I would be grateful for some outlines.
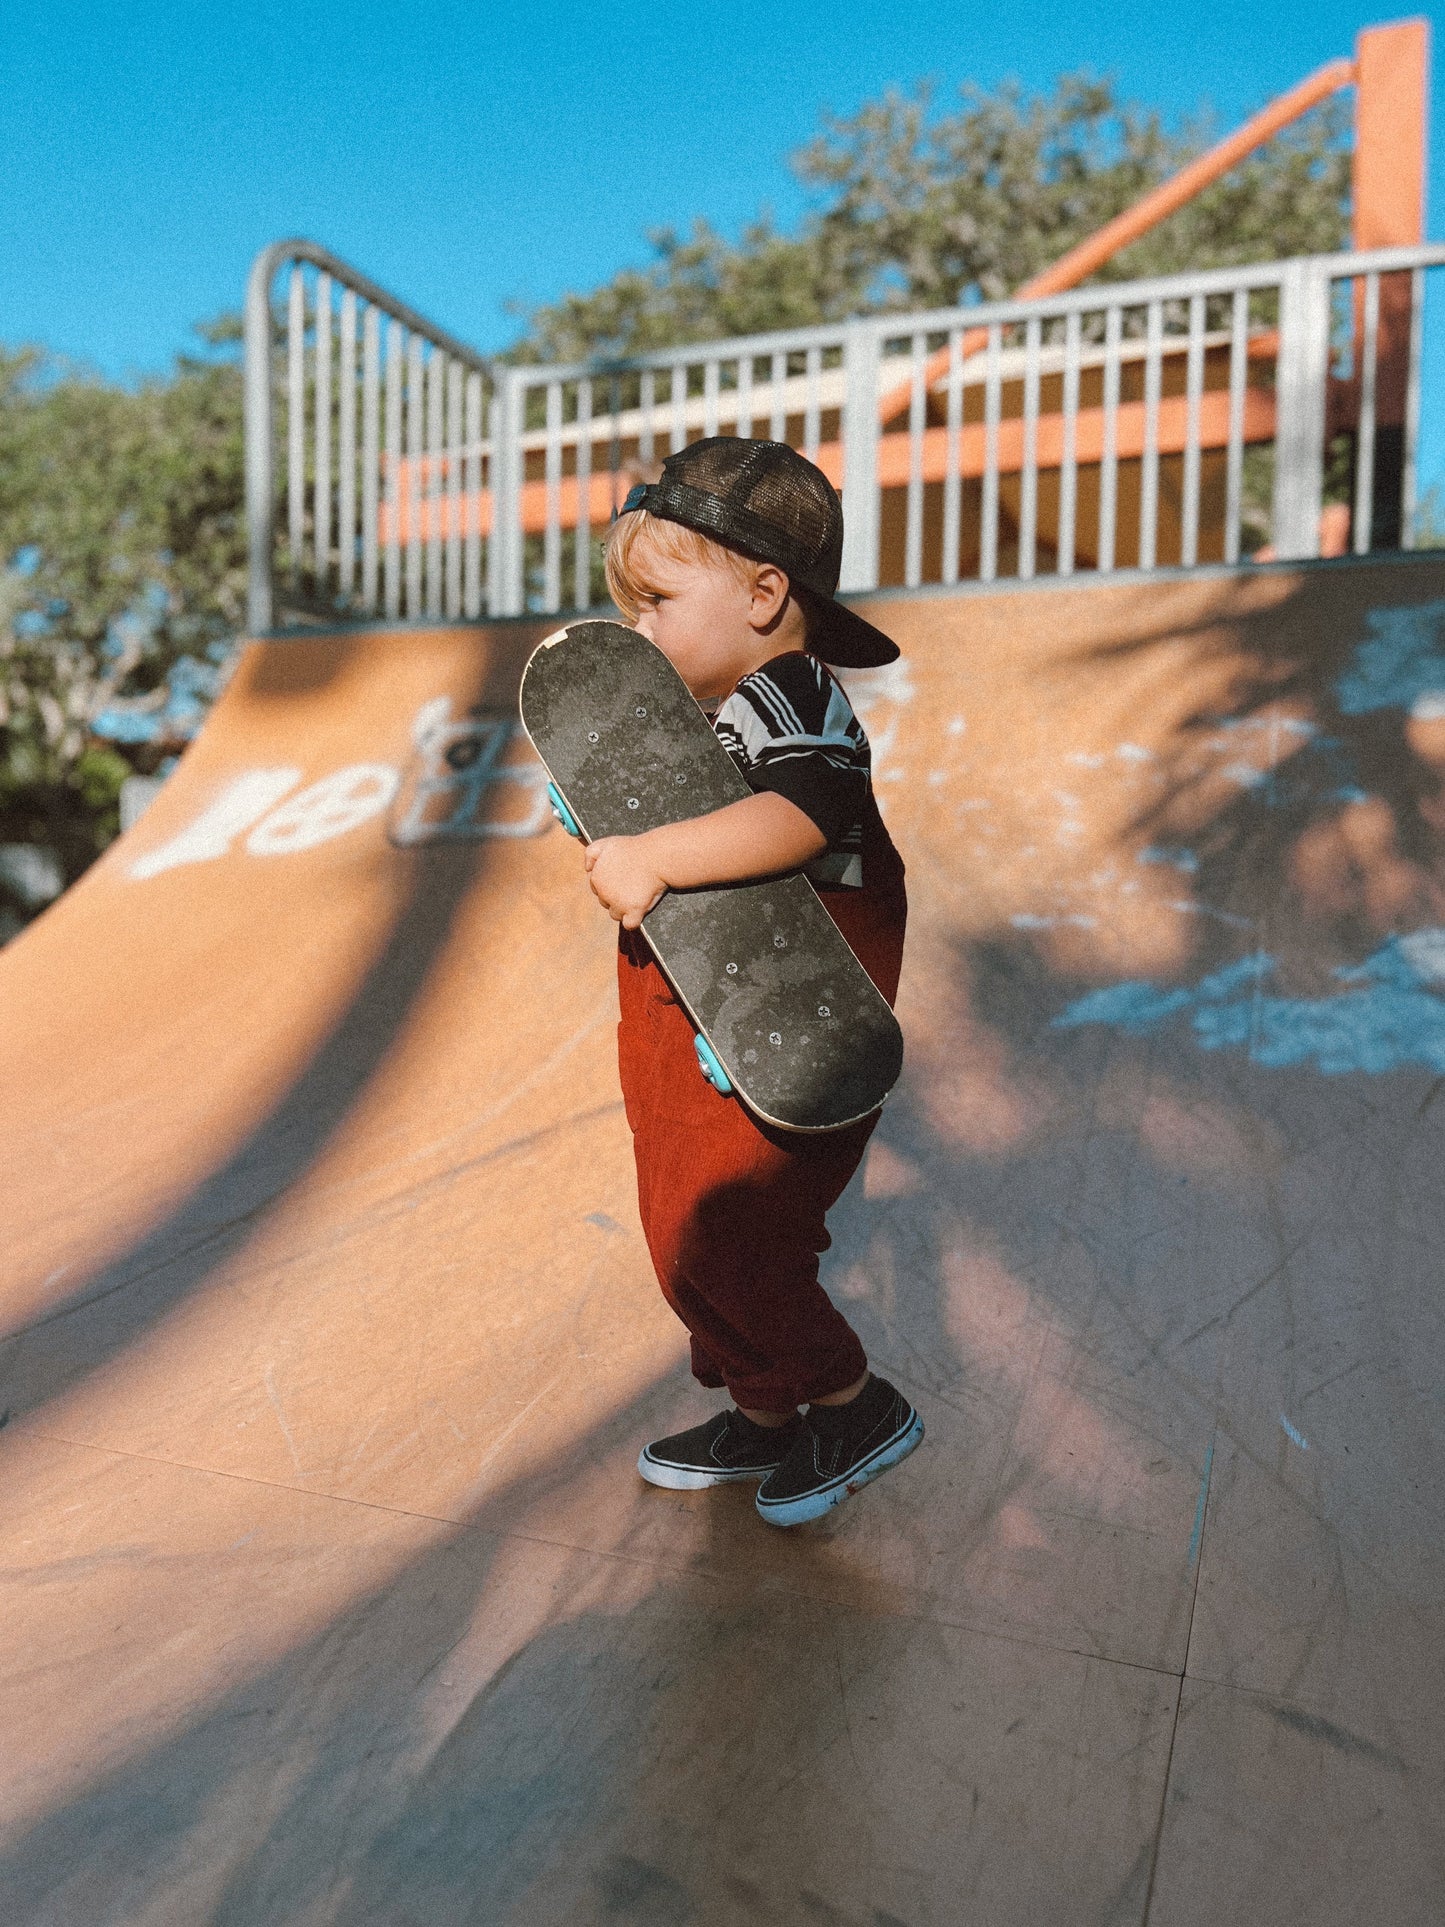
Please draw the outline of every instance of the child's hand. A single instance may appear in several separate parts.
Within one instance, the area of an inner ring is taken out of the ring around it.
[[[591,889],[615,921],[630,931],[638,928],[644,916],[659,901],[667,887],[650,856],[648,834],[636,836],[616,836],[601,839],[588,845],[583,855]]]

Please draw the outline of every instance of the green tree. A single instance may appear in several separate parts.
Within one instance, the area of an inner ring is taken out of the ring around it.
[[[587,359],[751,331],[836,320],[852,312],[943,306],[1004,297],[1210,145],[1218,132],[1204,117],[1171,133],[1157,114],[1119,100],[1110,81],[1065,75],[1047,96],[1007,85],[991,95],[966,84],[954,112],[936,112],[932,88],[889,92],[848,118],[826,117],[820,134],[792,158],[793,172],[816,196],[816,208],[792,238],[761,219],[732,244],[703,221],[685,239],[666,229],[652,235],[653,261],[624,271],[599,288],[534,310],[517,354],[526,360]],[[1105,267],[1099,279],[1118,279],[1334,249],[1345,242],[1349,177],[1348,122],[1339,104],[1328,104],[1287,130]]]
[[[200,331],[211,353],[179,356],[170,373],[126,388],[56,362],[38,351],[0,352],[0,683],[0,842],[36,842],[56,852],[68,879],[78,874],[115,832],[118,786],[133,765],[94,736],[94,722],[114,701],[159,690],[178,661],[224,644],[241,626],[244,603],[243,457],[237,323],[228,319]]]

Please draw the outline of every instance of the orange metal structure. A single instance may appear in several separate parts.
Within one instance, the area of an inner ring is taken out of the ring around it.
[[[1423,239],[1425,133],[1428,98],[1429,26],[1422,18],[1361,30],[1354,59],[1334,59],[1278,98],[1218,144],[1016,290],[1019,300],[1061,292],[1078,286],[1124,248],[1141,238],[1290,124],[1348,85],[1356,88],[1352,210],[1353,244],[1357,250],[1410,244]],[[910,383],[896,386],[881,403],[881,420],[890,422],[909,405]],[[931,384],[945,374],[948,356],[946,348],[930,361],[926,378]],[[965,339],[965,354],[982,346],[982,335]]]
[[[1428,95],[1429,29],[1427,20],[1415,19],[1363,31],[1357,40],[1353,218],[1353,245],[1358,249],[1408,245],[1423,239]],[[1409,372],[1412,292],[1408,275],[1390,276],[1381,284],[1376,399],[1377,437],[1384,474],[1394,477],[1401,465]],[[1331,419],[1354,420],[1358,383],[1357,374],[1332,397]],[[1387,518],[1394,514],[1399,491],[1388,486],[1380,493],[1376,511]],[[1355,338],[1359,343],[1363,334],[1362,292],[1356,297]]]
[[[1353,179],[1353,246],[1359,250],[1414,244],[1423,238],[1428,97],[1429,22],[1420,18],[1367,29],[1358,36],[1354,69],[1356,97]]]
[[[1018,290],[1021,300],[1073,289],[1294,121],[1346,86],[1356,87],[1352,244],[1360,249],[1413,244],[1423,239],[1429,26],[1423,18],[1366,28],[1358,35],[1354,57],[1331,60]],[[1375,511],[1387,547],[1398,522],[1411,306],[1410,277],[1397,274],[1381,284],[1376,416],[1378,422]],[[879,403],[878,485],[882,491],[882,585],[902,582],[900,502],[913,459],[906,415],[912,394],[912,372]],[[529,536],[545,531],[554,486],[563,529],[605,526],[615,507],[616,475],[595,471],[583,482],[565,472],[552,486],[542,476],[539,458],[528,457],[520,493],[520,527]],[[1209,367],[1198,425],[1204,488],[1198,559],[1223,559],[1223,453],[1228,440],[1227,371]],[[455,511],[444,495],[429,499],[430,467],[425,457],[418,500],[403,478],[393,530],[383,507],[383,538],[411,539],[411,514],[419,514],[422,539],[449,534],[453,512],[485,537],[494,518],[490,490],[460,498]],[[1165,347],[1156,446],[1167,476],[1161,510],[1168,522],[1170,463],[1182,471],[1187,430],[1182,345]],[[1248,344],[1251,369],[1243,426],[1245,443],[1268,444],[1275,438],[1274,334],[1262,331]],[[1050,499],[1056,499],[1063,442],[1062,383],[1045,377],[1035,452],[1044,548]],[[1006,378],[997,457],[1005,516],[1025,465],[1021,391],[1011,399]],[[1359,408],[1358,353],[1354,373],[1329,379],[1328,435],[1353,428]],[[1125,388],[1118,419],[1117,456],[1125,470],[1144,455],[1144,412]],[[1085,387],[1077,423],[1076,459],[1082,471],[1100,459],[1104,420]],[[922,451],[921,478],[936,493],[947,472],[947,436],[931,405]],[[965,487],[983,474],[983,431],[965,400],[958,469]],[[843,483],[842,418],[826,411],[816,460],[835,483]],[[948,372],[949,348],[943,347],[925,363],[924,384],[929,394]],[[982,328],[963,337],[965,359],[985,346]],[[1332,522],[1329,549],[1345,536]]]
[[[1288,125],[1355,80],[1355,63],[1342,58],[1330,62],[1267,106],[1236,131],[1078,245],[1018,290],[1020,298],[1044,295],[1076,287],[1118,252],[1151,230]]]

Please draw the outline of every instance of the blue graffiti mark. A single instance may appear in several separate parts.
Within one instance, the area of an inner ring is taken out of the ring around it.
[[[1202,902],[1181,899],[1168,901],[1165,906],[1179,914],[1210,917],[1232,927],[1247,929],[1253,928],[1252,920]]]
[[[1146,980],[1128,981],[1086,994],[1053,1019],[1056,1028],[1071,1028],[1103,1023],[1135,1033],[1149,1031],[1176,1014],[1195,1006],[1225,999],[1239,989],[1252,984],[1274,967],[1272,959],[1261,953],[1235,962],[1192,986],[1162,991]]]
[[[1233,732],[1263,733],[1275,738],[1283,733],[1309,739],[1317,734],[1318,725],[1308,718],[1270,713],[1252,714],[1219,717],[1214,724],[1216,731],[1227,734]]]
[[[1312,1064],[1321,1074],[1383,1073],[1413,1062],[1445,1074],[1445,930],[1422,930],[1404,938],[1390,938],[1361,965],[1339,968],[1333,974],[1345,988],[1338,994],[1318,998],[1290,997],[1265,991],[1277,961],[1263,951],[1239,960],[1189,986],[1166,990],[1142,979],[1110,986],[1077,999],[1052,1021],[1057,1029],[1102,1024],[1139,1035],[1187,1013],[1197,1044],[1207,1050],[1242,1049],[1253,1062],[1272,1069]]]
[[[1369,638],[1356,649],[1350,668],[1336,680],[1336,694],[1343,714],[1360,715],[1386,708],[1410,709],[1414,704],[1445,690],[1445,600],[1411,607],[1374,610],[1368,616]]]
[[[1288,1438],[1300,1449],[1304,1451],[1309,1450],[1309,1445],[1307,1440],[1286,1415],[1281,1414],[1280,1421],[1281,1426]]]
[[[1192,1571],[1198,1557],[1203,1528],[1214,1453],[1214,1442],[1212,1438],[1205,1455],[1189,1547],[1187,1565]]]
[[[1419,981],[1445,983],[1445,930],[1437,927],[1426,927],[1395,940],[1398,949],[1406,965]]]
[[[97,736],[116,743],[135,744],[160,741],[189,741],[197,733],[223,682],[225,664],[222,654],[213,646],[209,663],[185,655],[172,664],[165,682],[153,691],[135,698],[114,698],[90,725]]]
[[[1029,913],[1017,913],[1010,918],[1011,925],[1021,930],[1042,930],[1060,927],[1075,927],[1085,929],[1097,928],[1097,919],[1084,913],[1061,914],[1048,916]]]
[[[1155,864],[1173,867],[1187,874],[1198,873],[1199,859],[1192,850],[1181,846],[1160,846],[1150,845],[1139,851],[1137,861],[1142,864]]]
[[[1252,789],[1266,782],[1271,774],[1270,770],[1262,770],[1251,764],[1243,762],[1236,762],[1225,766],[1221,773],[1229,780],[1243,788]]]
[[[1298,753],[1272,768],[1267,782],[1244,792],[1250,799],[1272,809],[1305,810],[1314,816],[1322,803],[1362,801],[1367,793],[1360,788],[1358,765],[1350,747],[1339,739],[1320,735],[1303,742]]]

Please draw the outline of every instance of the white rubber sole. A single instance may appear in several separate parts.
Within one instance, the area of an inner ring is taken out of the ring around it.
[[[847,1475],[813,1491],[785,1501],[765,1502],[760,1492],[756,1502],[758,1512],[767,1523],[780,1527],[795,1526],[818,1518],[910,1455],[924,1438],[924,1426],[921,1418],[915,1411],[912,1421],[902,1433],[884,1445],[869,1459],[851,1469]]]
[[[644,1447],[639,1456],[637,1469],[643,1480],[657,1487],[677,1491],[692,1491],[748,1481],[761,1482],[774,1468],[711,1472],[673,1465],[650,1458],[648,1448]]]

